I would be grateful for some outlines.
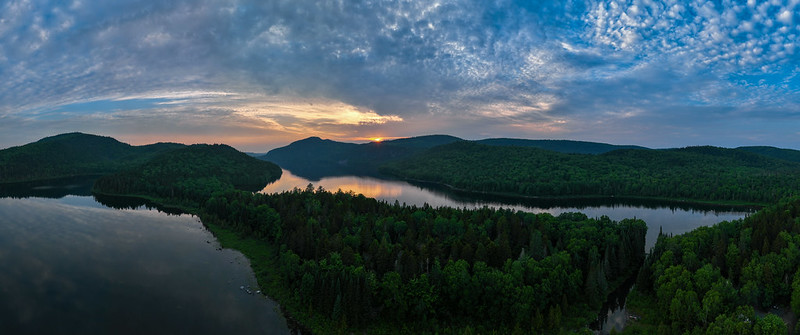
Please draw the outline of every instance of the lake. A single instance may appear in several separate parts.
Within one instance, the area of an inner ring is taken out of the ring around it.
[[[188,215],[171,215],[144,207],[123,210],[108,208],[89,196],[66,195],[60,198],[0,198],[0,334],[289,334],[288,324],[278,311],[278,304],[256,293],[257,283],[248,261],[240,252],[220,248],[217,241],[196,217]],[[41,187],[48,192],[54,192],[54,187]]]
[[[258,288],[248,261],[238,252],[220,248],[216,240],[195,216],[168,214],[127,200],[90,196],[92,177],[28,185],[0,185],[0,302],[0,334],[169,333],[191,333],[288,334],[290,330],[276,303],[254,292]],[[507,208],[538,213],[584,212],[591,217],[607,216],[614,220],[636,217],[648,222],[647,248],[653,245],[660,229],[665,233],[678,234],[721,221],[740,219],[753,210],[745,208],[695,205],[686,203],[625,199],[522,199],[452,191],[432,184],[413,184],[403,181],[351,176],[322,178],[314,182],[283,169],[283,176],[260,192],[271,193],[305,187],[309,184],[329,190],[351,191],[392,203],[470,208],[484,207]],[[624,301],[629,285],[614,294],[592,328],[602,333],[623,327],[627,318]]]
[[[599,199],[544,199],[507,197],[454,191],[436,184],[415,183],[399,180],[391,180],[360,176],[347,176],[325,177],[318,180],[312,180],[295,175],[284,168],[282,177],[277,181],[266,186],[260,193],[272,193],[290,190],[297,188],[304,189],[310,184],[331,191],[341,190],[350,191],[388,202],[420,206],[427,204],[435,207],[444,206],[463,208],[481,208],[485,206],[496,208],[504,208],[537,213],[548,213],[555,215],[566,212],[581,212],[590,217],[606,216],[617,221],[627,218],[641,218],[647,223],[646,250],[653,248],[660,230],[666,234],[681,234],[702,226],[709,226],[720,222],[740,219],[753,212],[754,208],[730,206],[702,205],[676,201],[656,201],[652,200],[607,198]],[[625,299],[633,284],[633,277],[610,295],[596,321],[589,326],[598,334],[609,334],[614,328],[618,331],[623,329],[629,316],[625,308]]]
[[[645,220],[648,226],[646,241],[647,251],[654,245],[660,229],[666,234],[681,234],[702,226],[708,226],[719,222],[739,219],[753,212],[753,208],[728,206],[715,206],[677,202],[629,199],[524,199],[453,191],[437,185],[420,183],[414,184],[400,180],[391,180],[357,176],[345,176],[329,177],[314,181],[293,174],[284,168],[281,179],[266,186],[260,193],[272,193],[286,191],[295,188],[305,189],[309,184],[331,191],[350,191],[388,202],[420,206],[428,204],[434,207],[445,206],[463,208],[481,208],[485,206],[497,208],[505,208],[536,213],[548,213],[555,215],[566,212],[581,212],[590,217],[606,216],[617,221],[627,218],[637,218]]]

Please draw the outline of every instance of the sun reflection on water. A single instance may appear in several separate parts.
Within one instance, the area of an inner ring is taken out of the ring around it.
[[[321,187],[327,190],[332,191],[341,190],[345,192],[352,192],[372,198],[385,199],[397,198],[403,195],[403,186],[363,177],[327,177],[315,182],[310,181],[292,174],[288,170],[283,170],[283,174],[280,179],[268,185],[258,193],[265,193],[263,194],[277,193],[295,188],[304,189],[311,183],[315,189]]]

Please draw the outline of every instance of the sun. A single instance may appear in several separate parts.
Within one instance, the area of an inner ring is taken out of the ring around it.
[[[375,138],[374,138],[369,139],[373,142],[382,142],[384,139],[381,137],[377,137]]]

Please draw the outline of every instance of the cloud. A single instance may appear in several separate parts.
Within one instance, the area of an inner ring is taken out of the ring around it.
[[[792,110],[800,104],[797,1],[652,1],[648,0],[535,2],[508,0],[490,2],[473,0],[334,1],[177,0],[165,1],[128,0],[98,3],[10,0],[0,10],[0,95],[0,116],[49,129],[94,128],[129,134],[150,129],[136,126],[137,122],[187,138],[198,133],[223,137],[237,132],[271,134],[284,140],[313,134],[342,139],[386,134],[395,136],[447,132],[461,136],[571,137],[612,142],[645,140],[667,146],[684,138],[667,132],[654,139],[652,128],[665,127],[701,133],[723,117],[731,134],[763,119],[797,120]],[[724,135],[697,141],[736,145],[738,138]],[[784,145],[800,147],[798,139],[785,138]],[[682,115],[695,123],[669,116]]]

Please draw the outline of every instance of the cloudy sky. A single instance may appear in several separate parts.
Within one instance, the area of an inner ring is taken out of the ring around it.
[[[766,145],[800,149],[800,0],[750,1],[664,1],[366,0],[123,0],[107,1],[5,0],[0,5],[0,148],[23,144],[57,133],[79,131],[112,136],[134,145],[160,141],[228,143],[242,150],[263,152],[309,135],[355,142],[375,137],[402,137],[427,134],[449,134],[469,139],[500,137],[571,139],[662,147],[706,144],[723,146]]]

